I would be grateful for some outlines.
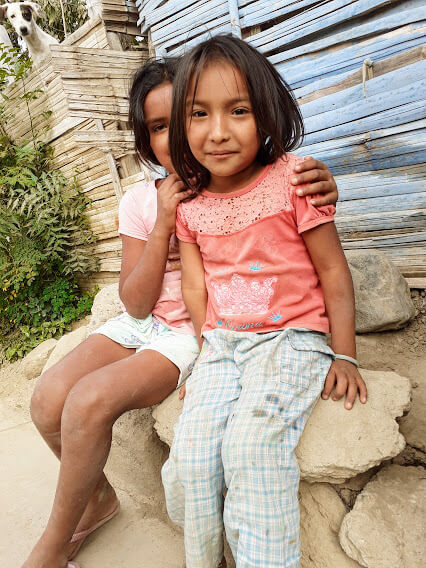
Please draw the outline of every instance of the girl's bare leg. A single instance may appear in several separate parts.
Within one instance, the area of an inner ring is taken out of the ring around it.
[[[56,456],[60,459],[61,453],[61,419],[65,401],[70,391],[82,377],[109,364],[131,356],[135,353],[135,349],[128,349],[100,334],[93,334],[42,375],[34,391],[31,403],[31,413],[33,421],[43,438]],[[113,489],[103,473],[75,531],[81,531],[90,527],[113,511],[117,503],[117,498]],[[76,545],[70,545],[69,550],[70,555]]]
[[[146,350],[91,372],[76,383],[67,396],[63,410],[61,428],[61,465],[57,489],[52,511],[45,531],[22,568],[63,568],[67,566],[68,543],[101,477],[109,453],[112,434],[112,427],[116,419],[128,410],[150,406],[161,401],[175,388],[178,378],[179,372],[175,365],[162,355],[154,351]]]

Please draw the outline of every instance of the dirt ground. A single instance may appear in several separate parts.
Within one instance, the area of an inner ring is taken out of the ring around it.
[[[4,363],[0,368],[0,505],[2,513],[0,517],[0,567],[19,568],[45,524],[52,502],[59,464],[41,440],[30,420],[29,411],[29,402],[36,379],[26,380],[20,371],[21,362],[12,364]],[[129,447],[114,443],[107,469],[112,481],[118,491],[122,504],[122,513],[89,541],[78,559],[82,568],[135,568],[141,566],[145,568],[181,568],[184,564],[183,540],[180,532],[167,521],[163,506],[157,510],[140,495],[141,479],[135,480],[135,457]],[[357,337],[358,357],[363,368],[394,371],[409,378],[414,386],[426,380],[426,291],[412,290],[412,297],[418,313],[404,330],[367,334]]]

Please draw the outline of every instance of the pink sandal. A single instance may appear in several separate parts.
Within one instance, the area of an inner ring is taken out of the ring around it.
[[[87,537],[96,530],[101,527],[113,518],[119,513],[120,507],[119,501],[111,513],[100,520],[98,522],[88,529],[74,534],[71,539],[70,543],[78,543],[78,545],[69,558],[70,561],[75,557],[80,550],[84,543]],[[79,568],[76,563],[68,562],[68,568]]]

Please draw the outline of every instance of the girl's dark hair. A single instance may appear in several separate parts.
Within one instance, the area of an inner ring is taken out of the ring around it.
[[[264,55],[244,41],[230,35],[217,35],[196,46],[180,60],[174,83],[173,104],[169,139],[171,159],[178,174],[186,184],[191,185],[197,192],[208,185],[210,174],[194,157],[188,144],[186,134],[187,114],[186,103],[192,79],[195,77],[194,98],[201,72],[207,65],[221,61],[229,64],[239,70],[246,82],[261,143],[257,157],[258,161],[264,165],[272,163],[285,153],[297,147],[302,140],[304,134],[303,119],[291,89]]]
[[[144,165],[150,168],[150,163],[160,165],[157,158],[151,148],[149,131],[146,125],[144,113],[144,106],[145,100],[151,90],[166,82],[173,83],[178,65],[178,58],[164,58],[160,60],[150,59],[135,73],[129,95],[129,120],[130,126],[134,133],[135,139],[135,149],[138,156]]]

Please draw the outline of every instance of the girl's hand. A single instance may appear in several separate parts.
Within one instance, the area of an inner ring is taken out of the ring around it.
[[[157,219],[155,224],[157,229],[166,232],[169,236],[175,231],[176,215],[176,210],[179,203],[191,195],[194,191],[186,189],[184,184],[176,174],[171,174],[164,180],[160,184],[157,191]]]
[[[319,206],[331,204],[335,205],[338,199],[338,192],[336,183],[330,171],[327,166],[311,157],[305,157],[303,161],[295,167],[296,176],[291,176],[290,181],[291,185],[310,184],[296,191],[298,196],[303,196],[321,193],[325,196],[311,200],[312,205]]]
[[[335,401],[340,400],[346,394],[345,408],[349,410],[352,408],[358,392],[360,400],[363,404],[367,402],[367,389],[364,381],[355,365],[345,360],[335,360],[332,364],[326,378],[324,388],[322,394],[322,399],[327,400],[334,387],[334,392],[331,399]]]
[[[183,400],[186,394],[186,383],[184,383],[180,389],[179,392],[179,400]]]

